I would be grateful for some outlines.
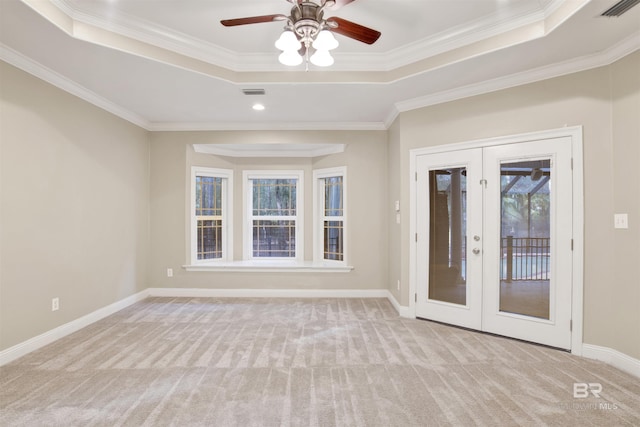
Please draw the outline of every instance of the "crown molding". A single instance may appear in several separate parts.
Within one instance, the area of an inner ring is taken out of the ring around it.
[[[142,117],[106,99],[62,75],[19,53],[0,42],[0,59],[56,87],[104,110],[136,125],[144,129],[148,130],[149,122]]]
[[[274,143],[272,144],[193,144],[194,151],[198,153],[218,155],[219,156],[247,158],[255,157],[304,158],[313,158],[326,155],[342,153],[345,149],[345,144],[300,144]]]
[[[390,107],[389,115],[381,122],[318,122],[282,123],[265,122],[247,123],[234,122],[224,123],[192,123],[184,122],[176,123],[168,122],[162,123],[152,122],[108,100],[33,60],[0,43],[0,59],[28,73],[144,129],[150,131],[218,131],[241,130],[342,130],[377,131],[389,129],[400,113],[478,95],[518,86],[611,64],[624,57],[640,49],[640,30],[630,37],[600,53],[579,58],[463,87],[440,92],[399,102]]]
[[[581,57],[566,61],[498,78],[475,84],[436,93],[399,102],[394,104],[394,108],[384,122],[387,129],[393,122],[399,113],[484,94],[527,84],[608,65],[640,49],[640,30],[632,36],[600,53]]]
[[[283,131],[303,131],[307,130],[316,131],[385,131],[387,127],[384,122],[285,122],[256,122],[252,123],[238,122],[223,122],[195,123],[181,122],[171,123],[167,122],[165,123],[150,123],[146,129],[152,131],[223,131],[246,130],[266,131],[270,130]]]
[[[387,65],[382,71],[389,71],[456,49],[476,43],[530,25],[543,22],[546,17],[545,13],[542,9],[534,11],[524,9],[506,19],[499,20],[494,16],[484,18],[448,29],[431,37],[416,41],[391,51],[378,61]]]
[[[398,108],[398,103],[397,103],[392,106],[391,107],[389,112],[383,123],[384,123],[385,129],[389,129],[393,124],[396,119],[400,114],[401,112]]]
[[[574,0],[568,4],[563,0],[550,0],[535,10],[523,7],[507,17],[502,17],[497,13],[447,30],[385,53],[357,53],[353,54],[334,52],[336,61],[331,71],[358,71],[381,72],[392,71],[449,51],[496,37],[532,25],[537,26],[542,30],[530,38],[536,38],[546,35],[585,5],[590,0]],[[50,3],[72,21],[72,25],[57,25],[75,38],[75,23],[79,23],[192,58],[197,59],[233,72],[282,71],[282,65],[277,62],[275,54],[238,54],[214,44],[148,21],[122,13],[113,14],[107,19],[99,15],[78,10],[66,0],[51,0]],[[61,19],[54,15],[48,6],[44,7],[36,0],[21,0],[49,20]],[[561,19],[551,19],[555,13],[563,13]],[[90,34],[84,34],[86,41],[94,42]],[[143,51],[134,53],[144,56]],[[522,40],[516,39],[513,43],[518,43]]]
[[[220,131],[243,130],[333,130],[356,131],[374,131],[387,130],[384,122],[302,122],[298,123],[262,122],[251,123],[233,122],[221,122],[198,123],[181,122],[177,123],[167,122],[162,123],[150,122],[141,116],[122,107],[108,100],[70,79],[25,56],[0,42],[0,60],[9,64],[87,102],[148,131]]]
[[[574,0],[566,10],[561,10],[561,6],[568,4],[565,0],[549,0],[541,9],[533,10],[523,8],[513,15],[505,18],[487,17],[456,27],[427,39],[420,40],[391,52],[386,61],[390,62],[388,69],[395,69],[443,53],[502,35],[528,26],[540,28],[536,36],[530,36],[529,40],[547,35],[587,4],[591,0]]]
[[[152,45],[233,70],[242,71],[242,56],[219,46],[171,29],[167,27],[122,13],[115,14],[107,19],[101,16],[81,11],[75,8],[66,0],[50,0],[52,4],[71,19],[78,22]],[[35,0],[22,0],[28,3]]]

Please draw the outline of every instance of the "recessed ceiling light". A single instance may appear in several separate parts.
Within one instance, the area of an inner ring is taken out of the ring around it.
[[[253,105],[252,108],[257,111],[261,111],[265,109],[265,106],[262,104],[257,103]]]

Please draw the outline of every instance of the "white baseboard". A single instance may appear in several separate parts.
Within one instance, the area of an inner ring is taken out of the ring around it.
[[[0,367],[53,342],[148,297],[261,297],[284,298],[388,298],[390,294],[387,289],[354,290],[290,289],[212,289],[190,288],[150,288],[97,310],[9,348],[0,352]],[[397,302],[392,304],[398,309]]]
[[[401,317],[410,318],[409,307],[400,305],[391,292],[386,289],[356,290],[322,289],[221,289],[199,288],[147,288],[149,297],[216,297],[220,298],[229,297],[254,297],[258,298],[262,297],[271,298],[387,298]]]
[[[149,288],[145,290],[102,308],[0,352],[0,367],[14,360],[53,342],[148,297],[261,297],[284,298],[387,298],[401,317],[410,318],[409,307],[400,305],[391,292],[386,289],[356,290],[290,289],[212,289],[190,288]],[[601,361],[640,378],[640,361],[616,350],[605,347],[589,344],[582,344],[582,356]]]
[[[400,317],[407,318],[413,318],[410,315],[408,306],[402,306],[396,299],[393,294],[389,291],[386,292],[388,292],[387,297],[398,313]]]
[[[284,298],[387,298],[389,294],[387,289],[353,290],[329,289],[221,289],[199,288],[147,288],[148,296],[155,297],[229,297]]]
[[[144,290],[79,318],[57,327],[44,333],[2,351],[0,351],[0,367],[27,354],[43,347],[57,340],[73,333],[87,326],[148,297],[148,290]]]
[[[582,356],[584,357],[601,361],[628,373],[640,378],[640,360],[634,358],[611,348],[604,347],[585,343],[582,347]]]

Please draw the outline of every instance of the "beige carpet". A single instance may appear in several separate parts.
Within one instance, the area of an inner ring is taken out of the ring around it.
[[[450,327],[432,322],[399,318],[387,299],[267,299],[151,298],[134,305],[38,351],[0,368],[0,426],[153,426],[157,425],[190,426],[382,426],[475,425],[640,426],[640,380],[610,366],[552,349]],[[601,397],[574,398],[573,383],[601,383]]]

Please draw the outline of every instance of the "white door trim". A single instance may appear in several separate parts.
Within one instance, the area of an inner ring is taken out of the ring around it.
[[[417,231],[417,187],[415,178],[417,171],[417,157],[423,155],[474,148],[479,148],[563,137],[570,137],[572,144],[573,214],[573,253],[572,274],[573,278],[572,303],[572,326],[571,353],[582,356],[583,336],[583,296],[584,276],[583,272],[584,258],[584,198],[583,175],[583,131],[582,126],[575,126],[536,132],[513,135],[414,149],[409,151],[409,174],[410,192],[409,203],[410,207],[409,216],[409,313],[412,318],[416,318],[416,309],[415,298],[417,286],[417,262],[416,251],[417,245],[414,237]]]

